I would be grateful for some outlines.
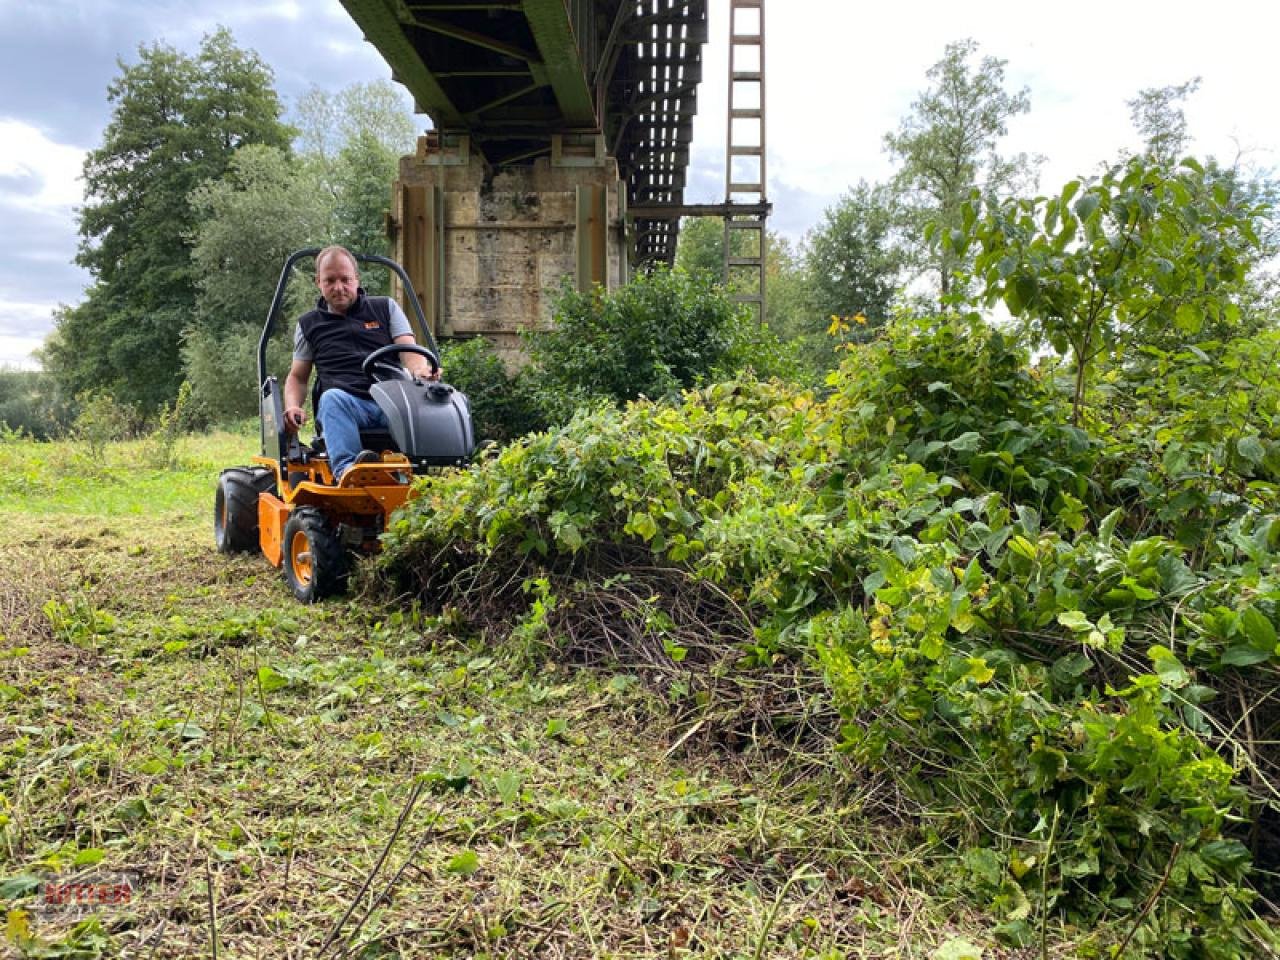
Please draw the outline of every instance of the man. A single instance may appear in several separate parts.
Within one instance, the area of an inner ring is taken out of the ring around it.
[[[312,367],[317,368],[322,390],[316,413],[321,422],[332,473],[338,482],[354,463],[379,460],[378,453],[361,450],[359,430],[387,430],[387,420],[370,395],[371,378],[360,370],[365,358],[376,349],[394,343],[415,344],[407,317],[396,302],[386,297],[368,297],[359,285],[359,272],[354,256],[342,246],[328,246],[315,259],[315,281],[320,294],[316,308],[299,318],[295,334],[293,359],[284,387],[284,416],[286,428],[295,433],[306,420],[304,405]],[[410,374],[419,379],[439,379],[439,370],[433,372],[426,358],[413,352],[399,355]]]

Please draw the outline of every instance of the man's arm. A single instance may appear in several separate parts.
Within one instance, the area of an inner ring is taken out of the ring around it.
[[[312,367],[312,362],[295,358],[286,377],[284,388],[284,416],[286,429],[295,432],[302,426],[306,419],[306,414],[303,408]]]
[[[427,380],[440,380],[440,369],[432,370],[429,362],[422,354],[404,352],[400,354],[401,361],[410,373],[417,378]],[[394,342],[398,344],[417,344],[412,334],[403,334],[394,338]]]

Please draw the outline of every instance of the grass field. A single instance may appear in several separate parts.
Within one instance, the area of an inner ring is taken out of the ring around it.
[[[716,750],[676,724],[662,691],[625,672],[572,670],[521,643],[493,644],[395,598],[363,596],[303,609],[260,556],[225,557],[213,550],[210,513],[217,471],[248,458],[256,438],[222,433],[183,441],[177,471],[145,469],[137,445],[113,444],[103,464],[93,464],[67,444],[0,443],[0,892],[6,910],[5,955],[41,957],[922,957],[1075,956],[1070,937],[1053,929],[1025,955],[995,945],[989,921],[951,895],[942,879],[957,868],[944,851],[908,844],[897,816],[833,775],[833,758],[792,756],[774,743]],[[134,884],[128,901],[79,911],[47,901],[58,883],[111,884],[125,876]]]

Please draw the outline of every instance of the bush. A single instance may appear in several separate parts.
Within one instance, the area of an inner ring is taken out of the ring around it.
[[[768,375],[787,365],[780,342],[703,276],[661,269],[639,276],[622,289],[607,294],[597,289],[585,294],[565,286],[555,304],[553,329],[529,334],[530,352],[540,391],[540,402],[550,421],[563,423],[578,407],[603,399],[619,403],[643,396],[658,398],[751,366]]]
[[[184,381],[173,403],[162,407],[151,430],[145,438],[142,447],[142,461],[155,469],[170,470],[176,469],[180,464],[179,452],[181,438],[190,431],[192,407],[191,401],[192,391],[190,383]]]
[[[0,368],[0,422],[8,431],[24,434],[39,440],[51,439],[61,433],[71,421],[70,405],[63,399],[53,378],[45,372]]]
[[[794,386],[743,379],[684,394],[680,401],[581,411],[562,427],[520,440],[465,473],[430,479],[389,529],[379,570],[486,627],[542,637],[576,661],[622,656],[683,671],[692,704],[732,700],[766,714],[790,742],[808,725],[854,765],[889,777],[928,839],[953,845],[958,870],[948,879],[998,912],[1004,938],[1025,944],[1051,916],[1092,928],[1118,918],[1144,956],[1235,958],[1276,941],[1250,914],[1249,859],[1268,855],[1266,829],[1242,834],[1231,824],[1261,820],[1280,791],[1280,711],[1269,705],[1280,682],[1280,523],[1270,471],[1279,388],[1265,381],[1268,351],[1244,343],[1222,346],[1220,377],[1151,368],[1129,406],[1089,404],[1095,418],[1080,428],[1065,425],[1070,401],[1003,336],[970,317],[890,325],[879,340],[849,349],[823,400]],[[1196,543],[1180,542],[1183,519],[1172,505],[1194,488],[1189,472],[1211,470]],[[1247,382],[1258,396],[1243,410],[1231,406]]]
[[[441,343],[441,363],[444,379],[468,396],[477,443],[493,442],[506,443],[522,435],[544,427],[545,423],[535,401],[533,390],[536,379],[523,370],[513,374],[509,372],[489,341],[482,337]]]
[[[189,329],[184,335],[181,349],[186,380],[191,386],[191,417],[220,424],[258,415],[257,349],[262,327],[251,324],[236,324],[226,333],[220,336],[206,329]],[[287,322],[268,346],[268,371],[282,378],[291,361],[293,326]]]
[[[107,444],[137,435],[143,422],[137,408],[119,402],[109,394],[100,392],[85,392],[76,397],[78,411],[70,429],[71,438],[80,445],[79,456],[93,465],[102,465]]]

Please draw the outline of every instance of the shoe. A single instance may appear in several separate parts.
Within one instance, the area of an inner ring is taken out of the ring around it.
[[[381,455],[377,452],[366,449],[357,454],[350,465],[343,472],[337,481],[340,485],[347,478],[352,468],[358,465],[379,462],[381,462]]]

